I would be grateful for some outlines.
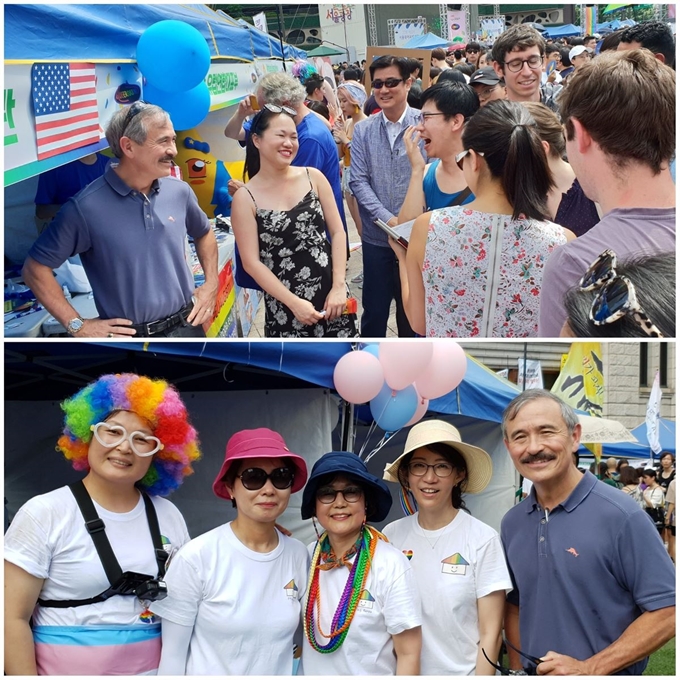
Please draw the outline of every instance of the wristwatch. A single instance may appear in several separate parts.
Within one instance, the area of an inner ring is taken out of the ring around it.
[[[69,321],[66,328],[67,332],[72,336],[75,336],[82,328],[84,324],[84,320],[81,316],[77,316]]]

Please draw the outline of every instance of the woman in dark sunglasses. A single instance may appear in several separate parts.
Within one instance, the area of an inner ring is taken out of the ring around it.
[[[347,254],[345,233],[331,187],[325,176],[318,169],[291,166],[299,147],[293,109],[266,104],[253,119],[247,144],[245,165],[249,181],[234,196],[232,207],[232,224],[244,269],[265,292],[265,337],[352,337],[356,335],[355,314],[345,314],[347,302],[345,275]]]
[[[419,675],[421,650],[420,609],[410,564],[406,556],[387,542],[383,535],[365,522],[385,520],[393,501],[387,485],[368,471],[364,462],[352,452],[329,452],[315,463],[303,495],[301,511],[302,519],[316,518],[324,530],[316,542],[309,546],[312,559],[303,610],[304,632],[302,663],[305,675],[326,675],[338,677],[353,675]]]
[[[168,597],[157,605],[158,613],[163,612],[163,645],[159,675],[291,675],[293,668],[293,649],[296,632],[300,632],[301,600],[307,575],[308,554],[303,544],[281,533],[274,524],[286,508],[291,494],[303,488],[307,475],[304,458],[289,451],[281,435],[266,428],[238,431],[228,441],[225,459],[213,485],[213,491],[218,497],[232,501],[237,511],[236,519],[192,540],[174,558],[167,574]]]

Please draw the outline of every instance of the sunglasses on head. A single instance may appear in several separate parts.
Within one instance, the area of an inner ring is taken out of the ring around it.
[[[609,249],[604,251],[591,265],[581,279],[579,285],[582,290],[587,291],[600,289],[592,304],[589,315],[590,320],[596,325],[605,325],[629,315],[646,334],[651,337],[663,337],[661,331],[655,326],[641,307],[637,300],[635,288],[632,282],[626,277],[616,273],[617,258],[615,253]]]
[[[242,471],[238,476],[243,486],[248,490],[258,490],[262,489],[268,480],[271,480],[272,484],[276,489],[282,490],[292,487],[294,476],[292,471],[287,467],[276,468],[271,473],[267,473],[261,468],[248,468]]]
[[[285,113],[293,117],[297,115],[295,110],[293,108],[286,106],[280,106],[268,103],[264,105],[263,109],[266,109],[271,112],[276,114]]]
[[[384,86],[390,89],[397,87],[400,83],[404,82],[404,78],[396,78],[392,77],[384,80],[379,79],[373,80],[371,84],[373,89],[379,90]]]
[[[138,100],[129,106],[124,120],[123,129],[123,134],[131,122],[141,111],[149,105],[149,104],[142,100]]]

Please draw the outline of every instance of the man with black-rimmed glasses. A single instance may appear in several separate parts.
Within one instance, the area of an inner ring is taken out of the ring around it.
[[[23,269],[24,280],[44,307],[75,337],[205,337],[202,325],[213,317],[218,286],[217,269],[217,244],[207,218],[189,185],[170,176],[177,151],[175,130],[167,113],[158,106],[138,102],[114,114],[106,130],[107,140],[117,160],[109,165],[105,173],[68,201],[32,247]],[[83,319],[65,297],[52,272],[68,258],[79,253],[94,294],[99,318]],[[187,233],[193,237],[199,261],[205,273],[205,284],[197,288],[186,260],[185,245]]]
[[[505,82],[508,100],[522,102],[540,102],[559,114],[557,98],[562,89],[561,85],[548,82],[541,84],[546,52],[546,42],[536,29],[521,23],[510,28],[501,35],[494,44],[492,51],[493,66],[499,78]]]

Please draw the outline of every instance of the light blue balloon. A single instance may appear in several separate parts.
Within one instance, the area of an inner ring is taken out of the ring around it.
[[[410,385],[403,389],[395,392],[385,383],[379,394],[370,402],[371,413],[378,426],[386,432],[394,432],[406,425],[416,412],[419,397],[414,386]]]
[[[366,351],[374,356],[379,359],[379,344],[377,343],[364,344],[361,351]]]
[[[210,108],[210,93],[206,83],[202,82],[198,86],[187,92],[168,93],[149,84],[144,87],[144,100],[150,104],[154,104],[164,109],[170,116],[173,126],[176,131],[188,130],[199,125],[208,115]]]
[[[168,92],[182,92],[190,90],[200,84],[208,73],[210,66],[210,49],[206,40],[198,30],[185,22],[174,20],[166,20],[155,23],[145,30],[138,41],[136,54],[138,67],[149,83],[161,90]]]

